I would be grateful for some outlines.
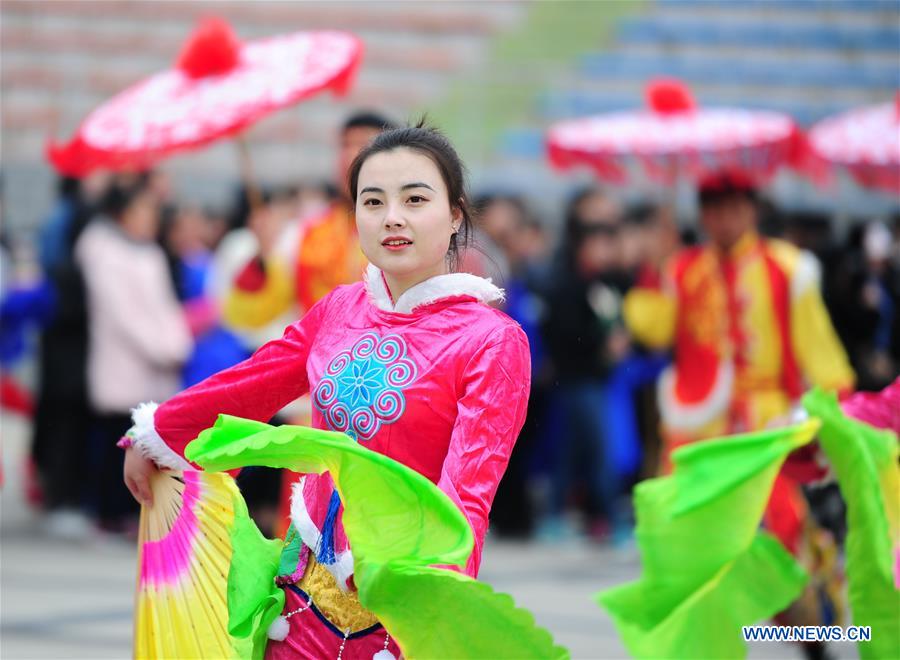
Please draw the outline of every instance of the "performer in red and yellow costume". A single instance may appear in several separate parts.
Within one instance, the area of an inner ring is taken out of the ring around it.
[[[855,378],[820,296],[818,263],[814,256],[782,241],[760,237],[756,231],[757,213],[752,183],[737,175],[723,172],[701,183],[701,221],[709,239],[708,243],[681,251],[668,262],[656,286],[635,287],[626,297],[624,312],[629,329],[639,341],[651,348],[674,348],[674,363],[659,381],[659,400],[668,452],[685,442],[758,429],[787,414],[809,385],[842,391],[851,390]]]
[[[737,174],[722,172],[700,183],[701,223],[709,239],[706,244],[683,250],[669,261],[655,285],[636,287],[629,292],[624,305],[625,319],[632,334],[649,348],[673,348],[674,360],[657,385],[665,446],[661,470],[668,473],[670,452],[680,445],[699,440],[764,428],[777,419],[787,417],[803,392],[812,384],[846,393],[854,386],[854,376],[821,298],[818,260],[784,241],[764,238],[757,233],[757,210],[753,183]],[[797,480],[784,473],[778,478],[765,522],[791,552],[800,553],[807,510]]]

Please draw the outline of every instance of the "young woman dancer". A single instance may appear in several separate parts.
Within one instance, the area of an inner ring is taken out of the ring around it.
[[[425,475],[453,500],[472,526],[476,543],[464,572],[477,576],[491,502],[524,419],[530,383],[529,351],[524,333],[510,318],[488,305],[504,296],[490,281],[455,270],[472,224],[465,190],[463,165],[451,144],[438,131],[420,126],[383,132],[361,152],[350,168],[349,182],[361,247],[369,263],[364,282],[337,288],[286,330],[282,338],[265,345],[248,360],[212,377],[158,406],[146,403],[134,411],[133,446],[126,452],[125,481],[137,500],[150,502],[149,477],[158,466],[179,469],[192,467],[183,456],[185,446],[222,413],[266,421],[282,407],[308,391],[313,398],[313,427],[344,432],[370,449],[388,456]],[[269,643],[266,657],[384,657],[385,650],[398,657],[401,650],[372,614],[359,605],[353,582],[353,557],[341,521],[343,507],[329,475],[307,475],[295,492],[289,536],[296,533],[303,545],[296,563],[276,579],[286,591],[287,636]]]

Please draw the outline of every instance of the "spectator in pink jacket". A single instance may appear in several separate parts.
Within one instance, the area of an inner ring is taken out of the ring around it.
[[[89,402],[94,416],[92,436],[93,446],[91,466],[94,505],[101,525],[114,531],[121,529],[136,508],[121,480],[123,458],[114,443],[129,429],[131,409],[146,400],[164,400],[179,390],[180,368],[193,347],[190,331],[172,285],[163,251],[156,243],[159,224],[159,201],[148,185],[146,176],[121,176],[111,187],[102,206],[102,214],[85,229],[75,246],[76,259],[83,273],[87,294],[89,339],[87,368]]]

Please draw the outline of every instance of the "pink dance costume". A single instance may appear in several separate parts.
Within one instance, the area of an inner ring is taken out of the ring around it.
[[[184,447],[223,413],[267,422],[283,407],[306,393],[312,395],[312,427],[344,432],[368,448],[407,465],[433,481],[462,511],[474,531],[475,546],[464,573],[477,577],[491,503],[525,418],[530,382],[530,359],[526,335],[512,319],[487,304],[502,299],[503,292],[487,280],[465,273],[436,276],[409,289],[394,302],[380,270],[370,264],[364,282],[338,287],[287,328],[282,338],[262,346],[251,358],[198,384],[160,405],[144,404],[135,411],[133,433],[136,448],[161,466],[179,469],[194,467],[184,459]],[[288,535],[296,538],[292,556],[286,544],[278,583],[284,586],[289,627],[283,640],[269,642],[266,657],[397,657],[400,650],[379,623],[358,631],[340,630],[309,598],[299,581],[316,565],[326,568],[343,594],[353,594],[353,558],[341,520],[343,509],[330,475],[304,475],[295,486]]]
[[[843,412],[847,415],[877,428],[891,430],[900,437],[900,376],[880,392],[858,392],[846,398],[841,405]]]

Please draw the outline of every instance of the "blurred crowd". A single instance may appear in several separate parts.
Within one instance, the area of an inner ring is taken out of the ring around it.
[[[130,409],[142,401],[159,401],[250,355],[271,333],[239,327],[228,318],[228,293],[235,278],[248,277],[247,265],[343,198],[343,185],[304,181],[292,186],[236,185],[234,199],[216,208],[201,208],[179,200],[164,169],[135,174],[98,173],[80,180],[60,178],[56,201],[41,223],[34,245],[3,245],[2,357],[4,406],[34,417],[28,484],[29,501],[44,511],[47,533],[64,538],[87,538],[98,527],[112,534],[134,534],[137,508],[121,481],[122,453],[114,444],[130,425]],[[492,510],[494,534],[555,542],[582,537],[601,543],[628,543],[633,523],[629,496],[636,482],[659,473],[662,456],[655,382],[670,358],[667,353],[643,348],[631,337],[623,319],[623,299],[632,286],[657,282],[664,264],[681,249],[702,240],[697,218],[679,218],[668,203],[649,199],[626,204],[616,189],[591,186],[574,191],[556,217],[537,217],[525,190],[480,190],[476,181],[477,232],[461,268],[491,278],[507,291],[503,310],[520,323],[530,339],[533,375],[528,417]],[[900,372],[900,218],[856,218],[841,234],[828,214],[783,212],[761,198],[753,200],[760,232],[786,240],[815,254],[822,266],[822,292],[829,314],[856,373],[858,389],[879,390]],[[273,534],[281,481],[272,470],[250,470],[241,475],[241,485],[258,520]],[[35,390],[25,389],[16,375],[34,357],[38,366]],[[359,149],[348,141],[354,129],[347,124],[341,148]]]

